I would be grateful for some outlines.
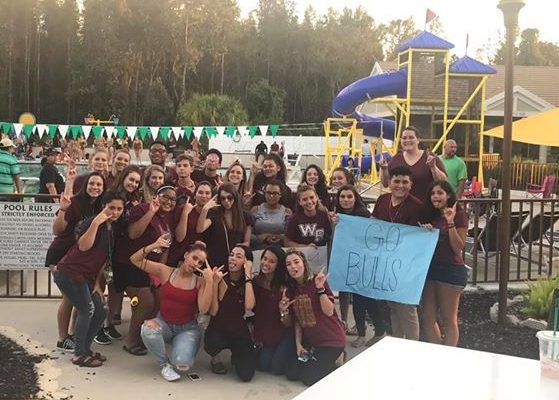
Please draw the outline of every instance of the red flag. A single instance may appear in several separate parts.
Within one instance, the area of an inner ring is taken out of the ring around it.
[[[433,11],[431,9],[427,9],[426,11],[426,15],[425,24],[429,23],[430,22],[435,18],[437,17],[437,14]]]

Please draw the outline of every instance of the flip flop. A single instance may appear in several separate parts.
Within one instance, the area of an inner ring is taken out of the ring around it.
[[[81,356],[76,359],[72,359],[71,362],[75,365],[79,365],[77,366],[84,367],[93,368],[102,366],[103,364],[101,361],[90,356]]]
[[[91,357],[102,362],[106,362],[107,361],[107,357],[98,352],[92,352],[90,353],[90,357]]]
[[[123,349],[128,353],[137,356],[142,356],[147,355],[147,350],[140,345],[136,344],[136,345],[129,347],[128,347],[125,345],[123,345]]]

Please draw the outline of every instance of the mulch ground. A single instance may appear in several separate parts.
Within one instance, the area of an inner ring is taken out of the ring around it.
[[[0,335],[0,399],[33,399],[39,390],[38,383],[38,377],[33,365],[41,362],[46,356],[31,355],[22,347],[10,339]]]
[[[501,326],[491,321],[489,315],[489,309],[498,299],[498,293],[492,292],[463,293],[459,309],[460,338],[459,347],[533,359],[539,359],[539,347],[535,330],[523,327],[507,326]],[[511,298],[515,296],[508,294]]]

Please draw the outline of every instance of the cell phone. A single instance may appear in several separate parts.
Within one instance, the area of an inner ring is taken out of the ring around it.
[[[198,374],[194,373],[190,373],[189,375],[188,373],[188,377],[193,381],[200,381],[201,379],[201,378]]]

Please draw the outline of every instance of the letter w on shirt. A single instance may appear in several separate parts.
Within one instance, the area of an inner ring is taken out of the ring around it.
[[[311,223],[313,224],[298,224],[298,227],[303,238],[304,237],[315,237],[314,242],[319,242],[324,236],[324,229],[317,229],[317,224],[315,223]]]

